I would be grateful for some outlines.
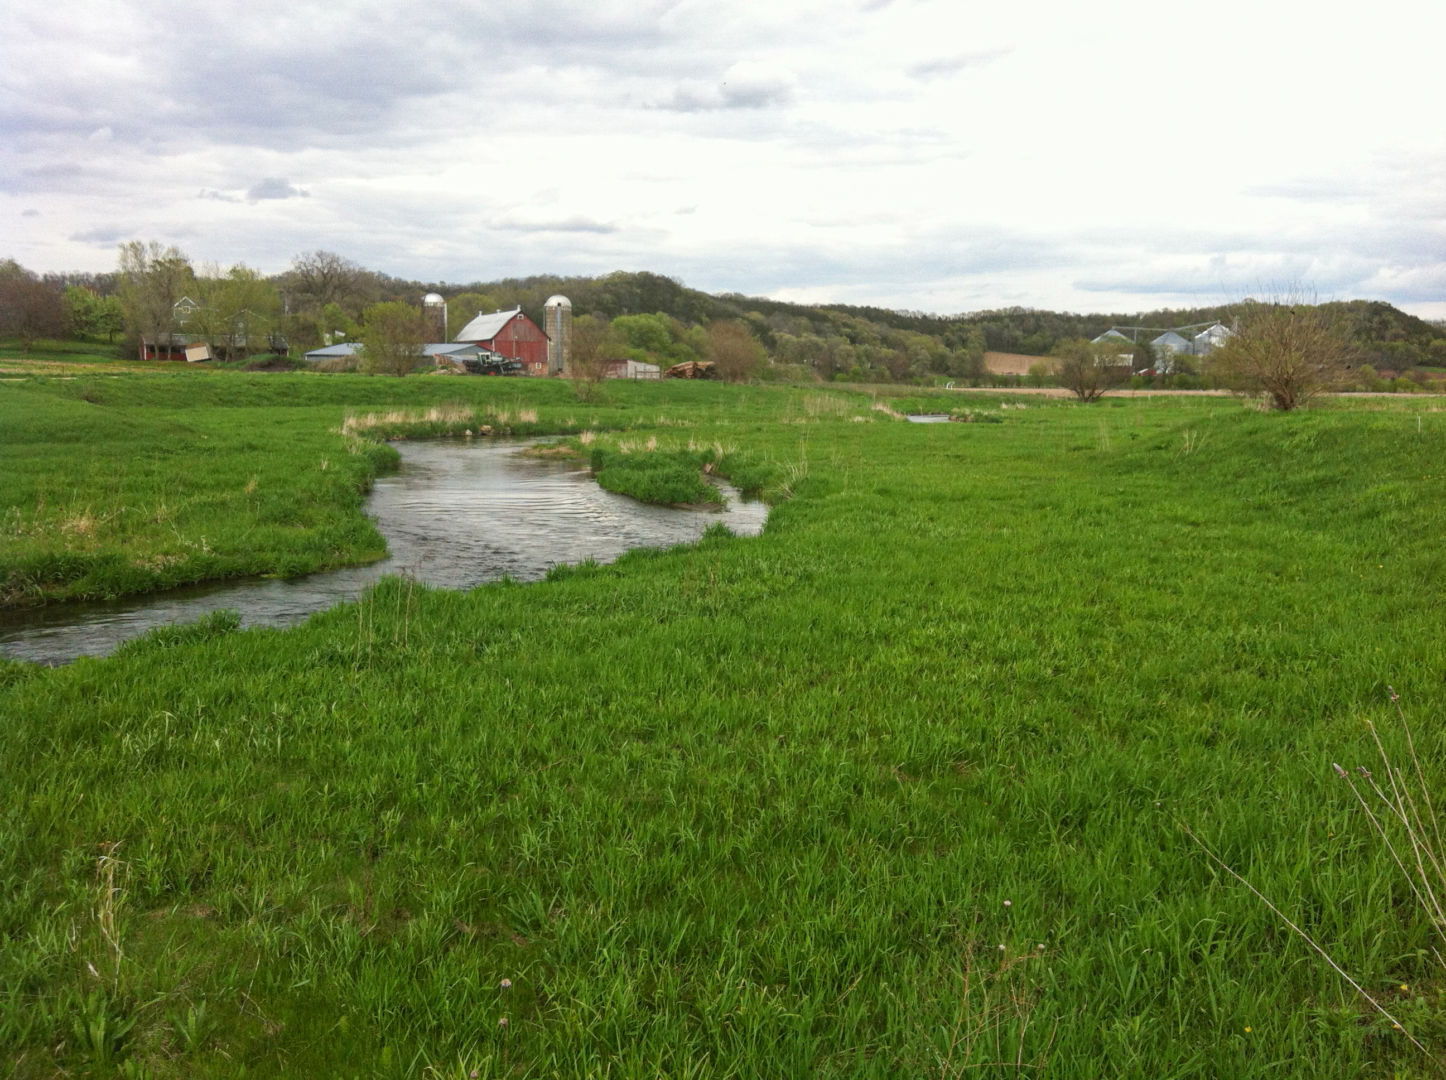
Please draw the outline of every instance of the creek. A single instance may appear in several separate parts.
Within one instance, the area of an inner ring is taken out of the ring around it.
[[[611,561],[630,549],[695,542],[715,522],[741,537],[760,534],[769,512],[765,503],[743,501],[735,490],[720,483],[727,507],[713,510],[652,506],[599,488],[587,467],[573,460],[535,458],[520,453],[524,443],[491,439],[481,443],[405,442],[396,445],[403,458],[397,472],[378,478],[364,508],[388,543],[390,557],[377,563],[287,579],[246,579],[101,602],[71,603],[0,612],[0,656],[49,664],[109,654],[121,643],[162,625],[192,622],[220,608],[238,610],[242,627],[295,625],[320,610],[354,600],[385,574],[403,574],[430,586],[461,590],[504,578],[525,581],[541,580],[554,565]]]

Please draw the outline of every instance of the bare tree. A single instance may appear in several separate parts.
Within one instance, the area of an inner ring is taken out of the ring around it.
[[[1211,357],[1210,367],[1235,388],[1266,395],[1273,409],[1288,411],[1305,405],[1317,395],[1340,387],[1353,361],[1354,346],[1329,311],[1311,303],[1285,301],[1266,303],[1248,301],[1237,317],[1234,332]]]
[[[297,301],[297,308],[320,313],[328,304],[336,303],[351,316],[359,314],[362,306],[376,295],[375,276],[359,265],[333,252],[319,250],[294,256],[285,281]]]
[[[361,368],[365,373],[404,376],[417,368],[423,357],[430,330],[427,320],[420,311],[405,303],[389,302],[377,304],[367,310],[361,339],[363,347]]]
[[[567,373],[573,382],[577,398],[582,401],[592,400],[596,395],[599,384],[606,377],[610,362],[623,356],[623,344],[607,319],[594,315],[584,315],[573,319],[567,357]]]
[[[175,317],[175,305],[195,282],[190,261],[174,246],[165,247],[154,241],[148,244],[134,240],[121,245],[119,256],[119,293],[127,325],[137,335],[140,358],[145,359],[145,342],[170,346]]]
[[[1061,385],[1070,390],[1082,402],[1096,401],[1130,374],[1132,353],[1123,351],[1117,342],[1092,342],[1079,337],[1058,342],[1051,354],[1055,359],[1055,373]]]
[[[35,340],[41,337],[60,337],[65,331],[65,310],[59,286],[43,281],[11,259],[0,261],[0,333],[12,334],[19,338],[24,352],[28,354]]]
[[[746,381],[768,358],[762,345],[754,338],[747,324],[737,319],[712,322],[707,329],[706,358],[713,362],[718,377],[730,381]]]

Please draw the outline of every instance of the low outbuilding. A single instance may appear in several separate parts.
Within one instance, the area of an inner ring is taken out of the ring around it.
[[[353,342],[343,342],[306,352],[303,357],[307,363],[314,365],[326,360],[337,359],[349,359],[357,357],[362,352],[362,344]]]
[[[619,379],[656,380],[661,378],[662,372],[659,365],[631,359],[609,360],[606,372],[606,377]]]

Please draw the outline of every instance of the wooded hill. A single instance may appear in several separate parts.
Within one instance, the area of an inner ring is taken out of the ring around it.
[[[844,346],[874,354],[898,350],[939,360],[941,354],[991,350],[1044,356],[1062,339],[1094,337],[1114,326],[1166,328],[1233,319],[1232,305],[1136,312],[1079,314],[1018,307],[950,315],[840,304],[803,305],[737,294],[707,294],[660,275],[644,272],[620,272],[594,278],[543,275],[458,287],[442,283],[388,282],[410,291],[477,292],[496,300],[499,307],[519,306],[537,319],[547,298],[557,292],[570,297],[576,314],[595,314],[611,319],[625,315],[662,313],[689,326],[727,317],[745,320],[777,361],[813,363]],[[1336,312],[1349,337],[1362,349],[1362,361],[1382,370],[1402,371],[1417,367],[1446,367],[1446,325],[1427,322],[1381,301],[1351,300],[1319,305]]]
[[[980,373],[985,350],[1043,356],[1066,338],[1092,338],[1114,326],[1165,328],[1233,319],[1232,305],[1122,313],[1079,314],[1020,307],[947,315],[842,304],[806,305],[737,294],[707,294],[662,275],[646,272],[618,272],[596,277],[543,275],[464,284],[407,280],[370,271],[333,253],[319,251],[297,256],[289,270],[265,279],[241,266],[216,281],[240,278],[267,285],[272,299],[250,298],[251,310],[269,309],[294,347],[305,348],[354,333],[369,306],[383,300],[416,303],[426,291],[446,296],[452,332],[478,312],[517,307],[541,323],[546,298],[559,293],[571,298],[575,315],[594,315],[607,320],[632,317],[624,333],[632,352],[663,360],[696,359],[699,327],[720,320],[742,320],[777,363],[811,369],[825,378],[906,379],[940,375],[972,378]],[[1359,350],[1359,361],[1387,373],[1426,367],[1446,368],[1446,324],[1425,322],[1381,301],[1354,300],[1328,303]],[[119,288],[116,274],[27,275],[71,294],[107,296]],[[204,293],[208,278],[202,274],[191,290]]]

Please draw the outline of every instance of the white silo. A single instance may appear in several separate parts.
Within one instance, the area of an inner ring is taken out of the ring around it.
[[[432,340],[436,342],[448,342],[447,329],[447,312],[445,299],[439,294],[433,292],[425,295],[422,300],[424,316],[432,330]]]
[[[546,301],[544,309],[544,329],[549,338],[548,348],[549,372],[553,374],[563,374],[567,369],[567,361],[569,356],[572,324],[572,306],[569,299],[561,295],[554,295]]]

